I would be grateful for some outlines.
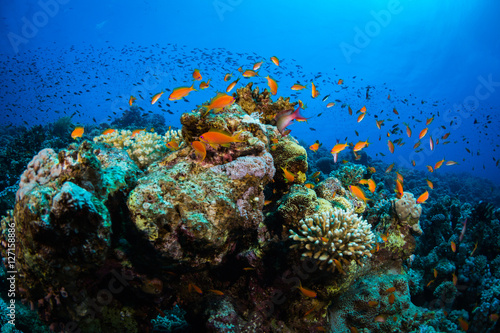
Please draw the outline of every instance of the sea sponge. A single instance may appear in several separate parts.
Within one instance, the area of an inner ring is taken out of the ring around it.
[[[360,259],[365,256],[371,257],[371,251],[375,236],[371,231],[368,223],[351,211],[345,211],[341,209],[334,208],[333,210],[310,216],[303,219],[299,222],[300,229],[296,231],[289,229],[289,238],[299,242],[290,247],[305,250],[301,257],[310,257],[319,261],[319,267],[334,272],[338,264],[333,261],[341,259],[345,262],[349,263],[354,259],[361,265]]]
[[[417,204],[415,199],[412,193],[404,192],[401,198],[397,200],[392,201],[393,206],[398,218],[401,222],[406,223],[411,226],[412,230],[419,235],[422,234],[422,230],[419,225],[419,218],[422,212],[422,208],[420,204]]]

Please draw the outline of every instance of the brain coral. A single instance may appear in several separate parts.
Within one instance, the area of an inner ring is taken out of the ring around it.
[[[315,214],[300,221],[300,231],[289,230],[290,238],[300,243],[292,245],[292,248],[306,249],[302,254],[302,257],[311,257],[320,261],[319,268],[334,271],[336,266],[335,260],[341,259],[348,263],[352,260],[359,260],[365,256],[371,257],[371,250],[375,235],[370,231],[370,225],[365,221],[360,219],[356,214],[351,211],[347,212],[342,209],[335,208],[331,211],[327,211],[320,214]]]

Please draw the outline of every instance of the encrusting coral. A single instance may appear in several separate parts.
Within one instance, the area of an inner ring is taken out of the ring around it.
[[[409,225],[412,229],[412,231],[419,235],[423,233],[419,225],[419,220],[422,210],[421,205],[417,204],[415,199],[412,193],[404,192],[401,198],[393,201],[393,206],[399,220],[400,221]]]
[[[333,271],[340,268],[339,258],[349,265],[351,260],[355,260],[362,266],[360,259],[366,256],[371,257],[372,255],[370,251],[375,237],[371,231],[368,223],[351,211],[347,212],[342,209],[336,209],[311,216],[303,219],[299,222],[300,228],[297,232],[293,230],[289,230],[290,234],[289,238],[299,242],[290,247],[306,250],[302,253],[302,257],[311,257],[319,261],[319,268]]]

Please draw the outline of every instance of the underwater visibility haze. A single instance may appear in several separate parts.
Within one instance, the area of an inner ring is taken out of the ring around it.
[[[1,30],[0,47],[0,217],[0,332],[496,332],[500,332],[500,137],[500,2],[492,0],[265,1],[235,0],[191,1],[119,1],[25,0],[0,3]]]

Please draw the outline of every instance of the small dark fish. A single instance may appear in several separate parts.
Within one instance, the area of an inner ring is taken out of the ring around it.
[[[329,94],[325,96],[322,100],[324,102],[329,98],[330,94]]]

